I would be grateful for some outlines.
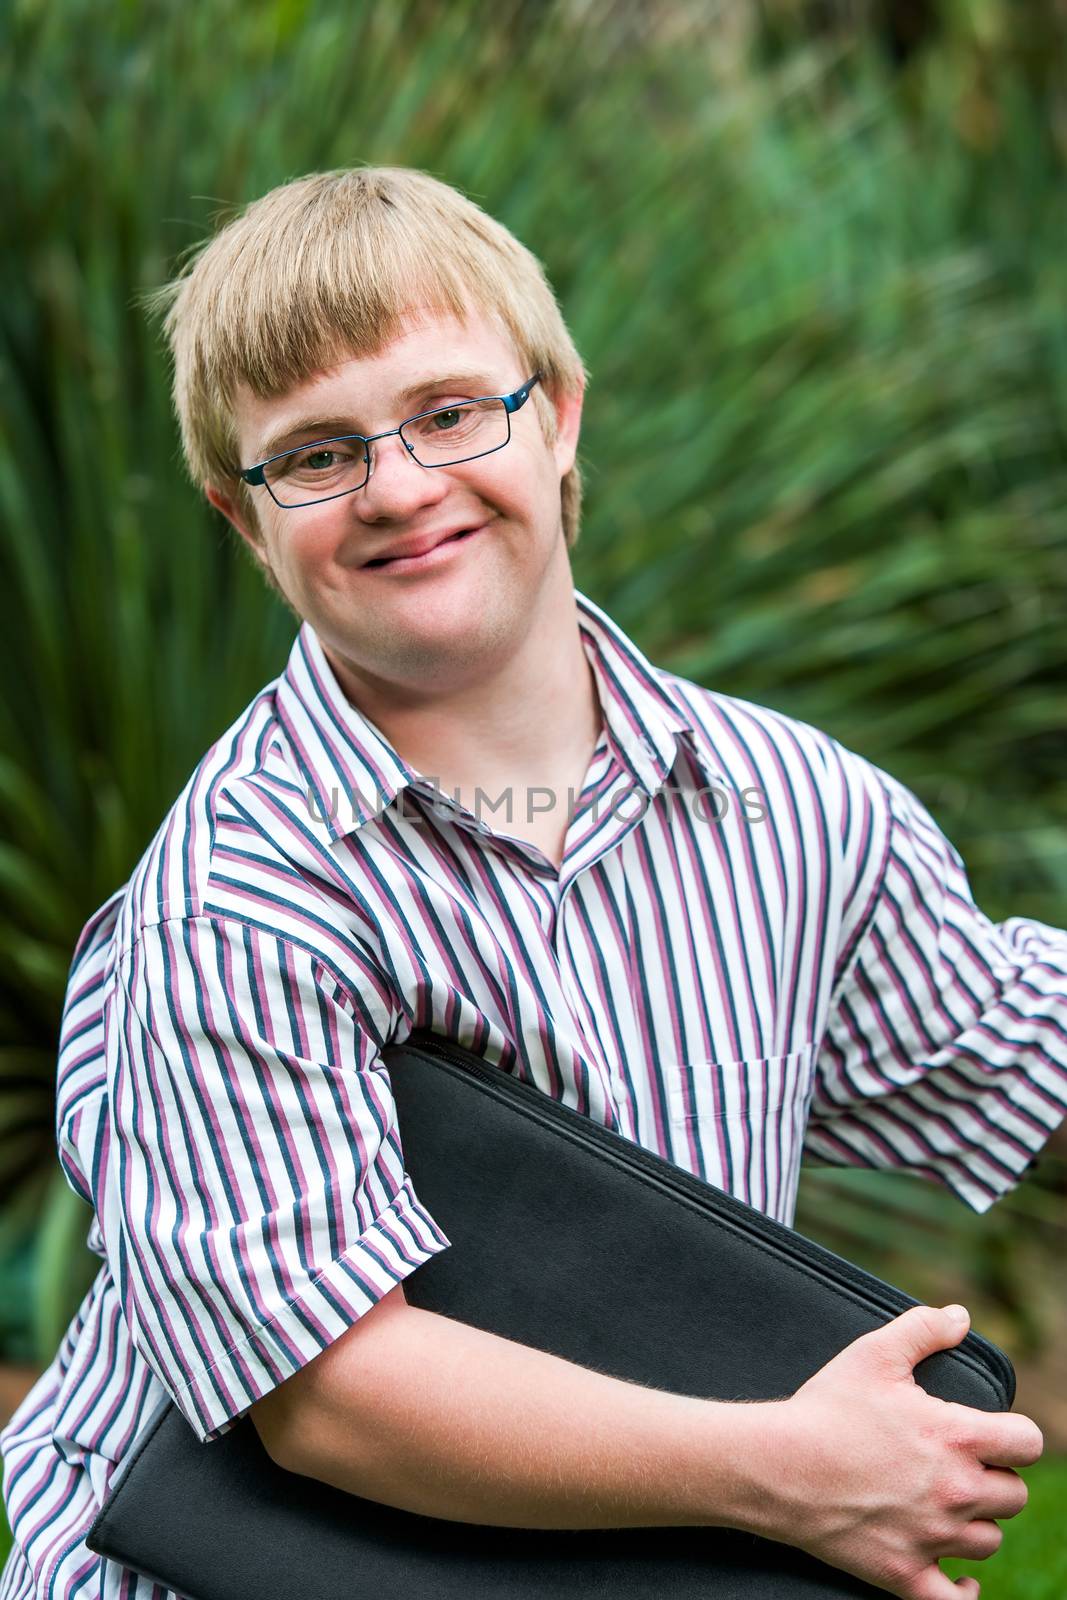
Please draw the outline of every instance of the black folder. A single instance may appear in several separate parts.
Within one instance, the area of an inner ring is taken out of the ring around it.
[[[709,1400],[784,1399],[851,1341],[918,1303],[866,1271],[445,1039],[417,1032],[385,1051],[409,1176],[420,1199],[453,1243],[404,1280],[407,1301],[618,1378]],[[508,1600],[832,1600],[885,1593],[783,1543],[714,1526],[560,1530],[502,1528],[426,1517],[362,1499],[275,1465],[247,1416],[221,1438],[203,1445],[168,1399],[118,1470],[86,1540],[89,1548],[193,1600]],[[1016,1381],[1007,1356],[971,1331],[957,1347],[928,1357],[915,1368],[915,1379],[929,1394],[987,1411],[1011,1409]]]

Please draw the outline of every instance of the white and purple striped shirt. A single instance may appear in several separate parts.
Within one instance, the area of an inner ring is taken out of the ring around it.
[[[981,1212],[1017,1182],[1067,1108],[1067,933],[1018,916],[996,926],[974,905],[960,858],[913,793],[813,726],[656,670],[602,611],[578,594],[580,636],[594,672],[605,723],[569,823],[562,866],[448,798],[408,764],[343,694],[309,623],[301,626],[284,673],[265,688],[201,761],[129,880],[87,923],[74,953],[59,1045],[57,1135],[64,1174],[95,1211],[88,1242],[103,1262],[54,1359],[2,1433],[4,1496],[16,1543],[0,1580],[0,1600],[161,1600],[163,1589],[87,1552],[83,1535],[146,1417],[167,1391],[203,1442],[224,1434],[256,1400],[308,1362],[448,1240],[410,1186],[382,1048],[432,1028],[787,1224],[793,1217],[800,1163],[906,1168],[945,1184]]]

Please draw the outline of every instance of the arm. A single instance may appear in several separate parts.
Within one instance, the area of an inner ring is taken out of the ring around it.
[[[829,1005],[804,1145],[805,1159],[840,1165],[907,1168],[947,1185],[976,1211],[984,1211],[1016,1184],[1041,1152],[1067,1111],[1067,932],[1018,916],[996,925],[975,904],[962,859],[917,797],[892,777],[849,753],[846,768],[866,785],[878,848],[859,854],[863,864],[852,899],[856,911]]]
[[[910,1381],[913,1361],[963,1335],[901,1338],[921,1308],[859,1341],[823,1370],[832,1380],[815,1398],[740,1407],[693,1401],[620,1383],[408,1306],[395,1291],[404,1277],[449,1242],[415,1197],[404,1170],[388,1076],[377,1065],[390,1020],[387,990],[360,947],[327,968],[332,947],[310,950],[294,937],[206,913],[150,925],[117,967],[105,1007],[108,1160],[93,1160],[94,1200],[128,1324],[139,1348],[203,1443],[250,1412],[282,1464],[386,1503],[432,1507],[445,1518],[472,1508],[483,1522],[550,1524],[563,1503],[579,1502],[577,1526],[646,1524],[659,1473],[670,1481],[652,1516],[746,1523],[745,1500],[754,1499],[753,1527],[853,1572],[905,1574],[906,1586],[883,1585],[909,1600],[961,1600],[960,1588],[934,1588],[937,1570],[916,1588],[909,1575],[929,1568],[931,1552],[985,1556],[999,1543],[999,1530],[977,1519],[1016,1513],[1026,1496],[1015,1476],[978,1467],[1032,1461],[1036,1429],[1023,1417],[992,1417],[932,1401]],[[896,1376],[879,1378],[891,1353]]]
[[[105,1004],[107,1119],[98,1142],[95,1122],[72,1123],[82,1170],[92,1174],[94,1204],[128,1327],[139,1349],[202,1443],[228,1430],[251,1405],[315,1358],[424,1261],[450,1243],[420,1202],[405,1171],[388,1073],[380,1065],[380,1045],[393,1021],[387,989],[359,947],[320,939],[316,947],[236,919],[203,914],[147,926],[117,964]]]
[[[460,1521],[518,1527],[735,1526],[796,1546],[909,1600],[959,1600],[976,1589],[952,1585],[936,1567],[940,1554],[988,1557],[1001,1543],[993,1517],[1014,1515],[1026,1501],[1026,1487],[1010,1468],[1036,1460],[1043,1448],[1039,1431],[1026,1417],[991,1415],[934,1400],[912,1381],[911,1367],[931,1352],[960,1342],[968,1323],[919,1307],[851,1345],[789,1400],[747,1404],[704,1401],[616,1380],[407,1304],[400,1285],[317,1359],[252,1408],[252,1416],[274,1458],[291,1470],[406,1510]]]
[[[443,1316],[407,1305],[400,1285],[322,1355],[253,1408],[252,1416],[272,1455],[288,1468],[358,1494],[418,1513],[476,1523],[530,1527],[606,1527],[702,1523],[711,1504],[722,1509],[722,1521],[741,1526],[755,1497],[753,1405],[720,1405],[623,1382]],[[707,1412],[716,1412],[720,1423],[714,1455],[703,1447]]]

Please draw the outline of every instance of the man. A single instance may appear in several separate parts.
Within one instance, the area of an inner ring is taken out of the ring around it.
[[[250,1413],[271,1455],[289,1469],[416,1512],[521,1526],[738,1525],[796,1544],[909,1600],[977,1593],[940,1573],[940,1555],[989,1556],[1027,1496],[1016,1469],[1038,1459],[1042,1441],[1032,1421],[936,1402],[911,1379],[915,1362],[962,1339],[968,1317],[920,1307],[849,1347],[788,1401],[732,1406],[642,1389],[407,1305],[402,1281],[449,1242],[411,1188],[382,1051],[417,1027],[434,1029],[788,1223],[803,1151],[811,1160],[920,1170],[982,1211],[1016,1183],[1067,1107],[1067,935],[1019,917],[995,928],[973,905],[960,859],[908,790],[813,727],[659,672],[571,580],[580,497],[576,457],[585,373],[537,261],[504,229],[441,182],[400,168],[318,174],[274,190],[229,224],[163,296],[188,467],[301,623],[287,668],[205,754],[127,884],[87,924],[74,955],[61,1043],[57,1116],[63,1169],[96,1211],[90,1241],[103,1266],[51,1365],[4,1432],[5,1495],[16,1540],[0,1595],[147,1597],[151,1586],[88,1553],[83,1538],[114,1471],[165,1391],[205,1442]]]

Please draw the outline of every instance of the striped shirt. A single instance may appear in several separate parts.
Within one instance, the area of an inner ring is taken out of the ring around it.
[[[88,922],[75,949],[63,1017],[58,1066],[57,1139],[66,1180],[94,1209],[88,1243],[102,1263],[53,1360],[2,1433],[4,1496],[16,1543],[0,1580],[0,1600],[160,1600],[162,1589],[87,1551],[83,1535],[150,1411],[168,1392],[202,1442],[222,1436],[254,1402],[313,1358],[449,1239],[412,1190],[382,1048],[429,1028],[789,1225],[802,1163],[908,1169],[943,1184],[980,1212],[1015,1185],[1067,1108],[1067,933],[1019,916],[996,926],[974,905],[961,859],[914,795],[886,773],[808,724],[655,669],[598,606],[577,595],[579,626],[602,706],[603,728],[572,811],[559,869],[494,811],[488,821],[410,766],[343,694],[310,624],[300,626],[286,668],[206,752],[127,883]]]

